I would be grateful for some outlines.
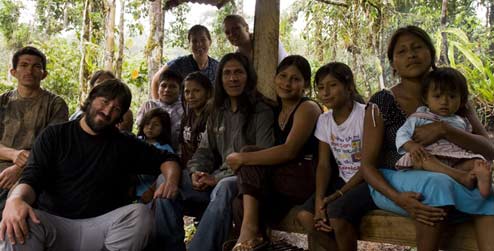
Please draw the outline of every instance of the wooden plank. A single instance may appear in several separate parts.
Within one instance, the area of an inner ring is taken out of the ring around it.
[[[373,210],[366,215],[362,220],[360,227],[360,240],[383,243],[407,246],[416,246],[415,241],[415,236],[416,232],[414,223],[411,219],[381,210]],[[472,221],[468,221],[460,224],[452,224],[445,227],[440,246],[441,250],[458,251],[474,251],[478,250],[475,237],[475,233]],[[301,233],[305,233],[300,224],[296,221],[296,215],[297,209],[293,208],[289,213],[280,223],[273,227],[273,229],[290,232]]]
[[[386,243],[409,246],[416,246],[415,241],[415,235],[416,233],[414,223],[411,219],[381,210],[375,210],[364,216],[360,228],[361,235],[360,238],[362,240]],[[471,251],[478,250],[475,235],[473,223],[470,221],[458,224],[452,224],[445,227],[441,240],[440,246],[442,250],[461,251]]]
[[[279,23],[280,9],[279,0],[256,0],[254,30],[254,67],[258,76],[258,90],[267,97],[272,99],[276,98],[273,80],[278,62]]]

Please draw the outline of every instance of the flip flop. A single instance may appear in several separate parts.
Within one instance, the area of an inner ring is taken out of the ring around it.
[[[245,242],[239,242],[235,244],[235,245],[232,249],[232,251],[258,251],[266,247],[269,243],[265,238],[261,237],[256,237],[256,238],[244,241]]]

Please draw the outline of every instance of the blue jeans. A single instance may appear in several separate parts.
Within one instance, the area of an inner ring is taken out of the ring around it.
[[[185,245],[184,240],[185,236],[183,219],[184,213],[184,202],[185,200],[197,202],[208,202],[209,200],[210,191],[199,191],[192,189],[192,185],[189,172],[185,170],[183,170],[182,175],[179,193],[175,199],[158,199],[154,200],[155,206],[154,212],[155,222],[155,235],[154,246],[150,249],[155,250],[180,251],[185,251]],[[157,178],[157,187],[166,181],[162,174]]]
[[[181,185],[179,195],[174,199],[159,199],[155,200],[155,231],[156,235],[155,246],[155,250],[178,251],[184,251],[185,247],[184,240],[185,236],[183,219],[184,213],[184,201],[191,202],[210,202],[201,219],[198,229],[189,247],[189,251],[200,250],[221,250],[222,243],[225,241],[231,228],[231,203],[237,194],[236,177],[229,177],[221,180],[212,191],[199,191],[192,189],[191,179],[187,170],[182,173]],[[157,186],[165,182],[164,176],[160,175],[157,181]]]
[[[188,251],[211,251],[222,250],[222,245],[227,239],[232,228],[232,203],[238,192],[236,175],[220,180],[211,193],[211,199],[207,208],[203,215],[196,232],[188,247]]]

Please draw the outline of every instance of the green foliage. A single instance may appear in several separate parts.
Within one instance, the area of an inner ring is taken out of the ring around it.
[[[82,21],[82,15],[83,1],[79,0],[74,1],[52,0],[36,0],[36,7],[37,29],[43,32],[43,34],[49,36],[60,32],[64,30],[69,30],[77,28]]]
[[[0,0],[0,31],[5,39],[6,46],[10,49],[16,49],[20,48],[29,41],[31,32],[27,24],[19,24],[20,11],[22,4],[9,0]]]
[[[212,24],[212,30],[210,31],[211,35],[214,39],[212,46],[209,51],[210,56],[219,60],[222,56],[226,54],[235,50],[229,42],[226,37],[223,31],[223,21],[226,16],[232,14],[236,13],[237,11],[236,5],[232,2],[229,2],[223,6],[220,10],[218,10]]]
[[[288,52],[304,55],[310,60],[314,72],[322,65],[332,61],[339,61],[348,64],[353,70],[359,91],[366,97],[379,90],[381,78],[388,87],[397,81],[385,56],[387,41],[394,30],[405,25],[418,25],[431,34],[440,56],[441,31],[446,33],[448,44],[447,53],[451,66],[460,69],[468,79],[473,99],[480,105],[484,124],[494,115],[494,92],[494,21],[478,18],[478,12],[494,7],[493,1],[479,0],[462,0],[448,1],[448,8],[446,29],[442,30],[440,25],[442,1],[433,0],[339,1],[344,4],[328,4],[313,0],[295,0],[290,9],[280,15],[280,39]],[[9,59],[16,48],[32,43],[39,47],[48,55],[50,76],[42,83],[44,87],[63,96],[73,112],[80,96],[78,77],[80,58],[79,43],[82,21],[83,0],[69,1],[55,0],[23,1],[35,5],[36,16],[31,23],[19,23],[20,13],[24,7],[19,0],[0,0],[0,27],[1,43],[0,56]],[[126,46],[123,67],[123,79],[131,88],[134,96],[131,110],[135,112],[140,104],[148,98],[149,83],[147,62],[140,46]],[[92,1],[91,17],[91,39],[86,45],[88,70],[92,72],[101,68],[103,56],[104,23],[103,1]],[[239,12],[238,7],[242,5],[242,0],[236,0],[228,3],[219,10],[204,19],[210,25],[213,42],[209,55],[218,59],[223,55],[234,50],[223,33],[223,20],[226,15]],[[189,27],[186,21],[191,7],[185,3],[171,11],[176,18],[167,28],[164,39],[167,46],[188,48],[187,32]],[[126,35],[133,37],[143,34],[145,26],[148,21],[149,0],[126,0]],[[8,78],[8,59],[0,62],[0,92],[16,87]],[[295,29],[293,24],[302,18],[306,24],[302,30]]]
[[[443,31],[448,34],[449,44],[450,45],[448,54],[452,67],[460,69],[465,75],[469,81],[471,92],[477,98],[488,103],[494,103],[494,73],[492,69],[494,69],[492,61],[490,58],[476,52],[477,48],[476,44],[470,42],[465,32],[460,29],[453,28],[450,28]]]
[[[303,53],[310,59],[314,72],[322,65],[332,61],[339,61],[348,64],[353,70],[356,80],[358,88],[363,91],[364,96],[368,96],[378,90],[379,77],[382,72],[382,68],[380,65],[380,58],[382,47],[379,46],[382,42],[379,31],[381,23],[378,7],[381,10],[388,6],[382,5],[372,5],[365,1],[349,1],[344,5],[332,5],[313,0],[297,3],[293,8],[290,16],[296,18],[299,12],[304,14],[304,19],[307,24],[301,35],[305,43],[305,49]]]
[[[1,0],[0,3],[0,30],[7,40],[12,40],[12,35],[17,28],[21,5],[12,1],[8,0]]]
[[[134,116],[136,115],[140,105],[144,103],[148,98],[149,89],[148,82],[149,84],[148,73],[147,62],[145,58],[141,55],[129,55],[127,60],[125,60],[123,64],[122,75],[122,81],[128,84],[132,92],[132,101],[130,109],[134,112]]]
[[[129,20],[126,20],[126,25],[128,28],[129,32],[131,36],[142,35],[144,31],[144,26],[142,22],[142,21],[147,15],[149,10],[148,5],[148,0],[129,0],[131,1],[127,1],[127,4],[125,9],[126,13],[131,15],[133,19]]]
[[[190,6],[187,4],[181,4],[170,11],[176,19],[170,22],[170,28],[165,29],[165,44],[173,47],[177,47],[185,49],[189,48],[188,47],[188,29],[190,28],[186,22],[187,16],[190,11]]]
[[[42,81],[42,87],[59,95],[64,99],[69,107],[70,113],[74,112],[78,105],[79,88],[78,77],[78,72],[80,56],[80,53],[78,49],[78,41],[68,39],[60,37],[55,37],[46,41],[38,41],[33,44],[46,54],[47,58],[47,70],[49,74],[47,78]],[[55,44],[58,46],[53,46]]]
[[[0,80],[0,93],[3,93],[14,89],[16,87],[13,84],[3,83]]]

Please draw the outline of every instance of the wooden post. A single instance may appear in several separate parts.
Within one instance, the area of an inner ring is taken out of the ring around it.
[[[81,58],[79,66],[79,83],[81,94],[79,97],[79,104],[83,104],[88,92],[88,88],[87,81],[89,77],[89,67],[87,63],[87,56],[88,48],[87,44],[91,41],[91,34],[90,32],[91,20],[90,16],[92,3],[91,4],[91,0],[84,0],[82,27],[80,41],[80,48]]]
[[[276,96],[274,87],[273,80],[278,62],[279,23],[280,9],[280,0],[256,0],[254,30],[254,67],[256,70],[258,77],[258,90],[267,97],[274,100]]]
[[[105,41],[104,64],[104,69],[109,71],[113,71],[113,66],[115,47],[115,16],[116,0],[104,0],[105,16]]]
[[[160,69],[163,52],[164,25],[164,13],[162,4],[162,0],[157,0],[150,2],[149,7],[150,28],[150,32],[147,41],[146,45],[145,54],[147,58],[148,64],[149,93],[149,98],[152,99],[152,89],[151,85],[154,74]]]

